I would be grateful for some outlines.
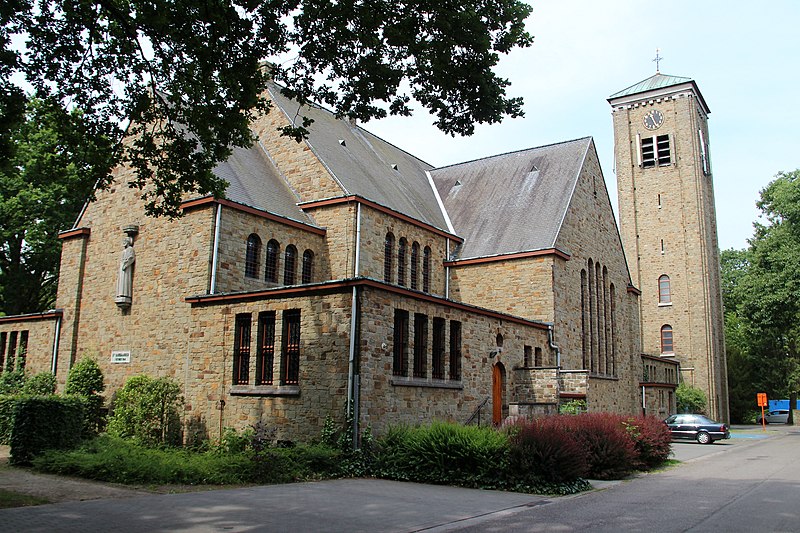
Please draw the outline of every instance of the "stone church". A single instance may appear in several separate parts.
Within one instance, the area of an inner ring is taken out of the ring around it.
[[[379,433],[391,424],[443,420],[497,424],[509,416],[551,414],[569,400],[584,400],[589,410],[666,416],[675,410],[674,390],[681,375],[717,386],[725,374],[710,365],[725,356],[683,358],[685,325],[678,316],[678,301],[699,288],[675,266],[642,267],[645,255],[625,225],[631,215],[625,187],[620,186],[622,233],[618,230],[593,140],[587,137],[436,168],[317,105],[302,109],[315,122],[302,143],[280,136],[277,128],[290,122],[299,107],[271,87],[272,111],[251,125],[258,140],[250,149],[238,149],[214,171],[229,183],[225,199],[187,197],[180,220],[147,218],[137,191],[127,187],[131,169],[115,169],[115,185],[86,206],[72,229],[64,231],[57,309],[40,314],[0,318],[0,367],[55,372],[61,387],[71,366],[83,356],[95,357],[105,372],[108,399],[131,375],[169,376],[181,385],[185,399],[184,425],[214,439],[226,427],[243,428],[260,420],[277,429],[279,439],[304,440],[317,437],[327,415],[340,419],[351,404],[356,426]],[[649,98],[647,80],[613,97],[620,185],[643,177],[655,152],[633,134],[650,107],[634,104],[633,95]],[[675,127],[706,109],[693,81],[693,107],[681,108],[681,98],[658,101],[663,123],[653,140],[659,147],[661,131],[670,131],[674,160],[658,172],[681,172],[697,133]],[[671,276],[674,316],[650,318],[651,288],[656,271]],[[674,330],[674,351],[653,350],[650,324],[666,319]],[[701,289],[710,294],[718,287],[714,231],[702,236],[711,284]],[[713,195],[710,209],[702,220],[713,223]],[[647,230],[669,241],[669,231]],[[643,160],[625,153],[630,145]],[[678,202],[664,192],[663,203]]]

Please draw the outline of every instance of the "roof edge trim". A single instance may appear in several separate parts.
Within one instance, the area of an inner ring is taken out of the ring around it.
[[[438,191],[433,180],[431,172],[427,169],[425,172],[429,184],[433,192],[439,207],[447,225],[448,229],[450,233],[455,234],[455,230]]]
[[[45,312],[16,315],[11,315],[0,317],[0,324],[15,322],[20,322],[51,319],[54,318],[59,318],[63,316],[63,310],[59,309],[53,309]]]
[[[58,233],[58,239],[68,239],[76,237],[88,237],[92,230],[88,227],[82,227],[80,228],[76,228],[64,231]]]
[[[197,208],[214,205],[223,205],[232,209],[264,218],[289,226],[323,236],[327,234],[327,229],[309,225],[302,222],[278,215],[241,203],[226,199],[216,199],[212,196],[209,196],[183,202],[180,207],[184,211]]]
[[[523,252],[517,252],[456,260],[452,261],[446,261],[442,264],[446,267],[456,267],[487,263],[521,259],[533,257],[548,256],[552,255],[560,258],[564,260],[570,260],[571,255],[557,248],[556,247]]]

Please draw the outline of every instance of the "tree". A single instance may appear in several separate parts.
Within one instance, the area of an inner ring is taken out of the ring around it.
[[[22,75],[40,97],[50,96],[62,105],[84,109],[89,135],[111,139],[113,162],[130,164],[136,171],[131,186],[141,189],[149,214],[177,216],[184,193],[224,195],[225,183],[211,173],[215,165],[229,156],[233,146],[250,146],[253,138],[248,126],[254,115],[269,110],[263,94],[270,78],[282,84],[282,92],[302,104],[314,100],[332,107],[337,114],[365,121],[390,114],[409,115],[413,98],[436,115],[436,126],[451,134],[472,134],[475,123],[491,123],[522,114],[521,99],[506,97],[508,82],[493,72],[500,55],[533,42],[523,27],[531,8],[517,0],[478,1],[422,0],[401,3],[388,0],[281,0],[262,2],[251,0],[176,0],[132,1],[11,0],[0,8],[0,125],[16,116],[19,88],[9,82],[11,75]],[[311,122],[300,115],[283,133],[301,140]],[[23,35],[25,50],[14,49],[10,35]],[[105,188],[112,180],[107,172],[97,184]],[[277,61],[265,67],[264,59]],[[130,141],[122,144],[123,133]]]
[[[33,99],[28,103],[24,120],[16,125],[9,137],[12,145],[8,166],[0,167],[0,311],[9,314],[43,311],[54,305],[61,246],[58,240],[58,232],[71,227],[85,201],[91,197],[94,183],[108,173],[111,161],[108,155],[111,145],[107,138],[88,135],[84,115],[77,111],[66,113],[54,101]]]

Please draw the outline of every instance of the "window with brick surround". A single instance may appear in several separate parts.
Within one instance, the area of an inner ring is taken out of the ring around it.
[[[431,251],[430,247],[426,246],[423,251],[423,264],[422,271],[423,279],[422,288],[423,292],[428,293],[430,292]]]
[[[408,311],[396,309],[394,315],[393,348],[393,375],[398,376],[408,376],[408,341],[409,315]]]
[[[235,318],[234,344],[233,357],[233,370],[232,383],[235,385],[245,385],[249,383],[249,368],[251,336],[251,314],[237,314]]]
[[[428,318],[425,314],[415,313],[414,318],[414,350],[413,373],[413,377],[420,378],[427,378],[427,348],[428,326]]]
[[[256,363],[256,385],[273,385],[273,375],[275,330],[276,314],[274,311],[265,311],[258,314],[258,357]]]
[[[280,245],[276,240],[272,239],[267,243],[266,251],[265,278],[266,282],[277,283],[278,281],[278,261],[280,250]]]
[[[671,293],[670,278],[666,275],[660,276],[658,281],[659,287],[659,304],[666,304],[671,303]]]
[[[15,367],[16,359],[16,352],[17,346],[18,332],[12,331],[9,336],[6,363],[6,371],[14,371]]]
[[[433,318],[432,325],[433,329],[432,340],[432,377],[435,379],[444,379],[445,357],[445,341],[446,321],[442,318]]]
[[[404,238],[400,238],[398,245],[398,268],[397,283],[402,286],[406,286],[406,260],[407,240]]]
[[[28,344],[28,339],[29,333],[27,330],[23,330],[20,334],[20,338],[19,345],[17,361],[17,370],[21,370],[24,371],[26,364]]]
[[[462,342],[461,329],[461,322],[452,320],[450,322],[450,343],[449,348],[450,352],[449,367],[449,380],[461,380],[461,363],[462,355],[461,346]]]
[[[314,254],[312,250],[308,249],[304,251],[302,263],[302,268],[301,283],[306,284],[311,283],[313,279],[313,274]]]
[[[385,238],[384,261],[384,281],[388,283],[392,283],[393,258],[395,238],[393,234],[390,232],[387,233]]]
[[[411,247],[410,264],[410,285],[411,289],[417,290],[418,286],[418,274],[419,252],[419,245],[417,242],[413,242]]]
[[[283,312],[282,358],[281,385],[297,385],[299,381],[300,345],[300,310],[288,310]]]
[[[534,366],[539,367],[543,366],[543,355],[542,348],[540,347],[536,347],[534,351]]]
[[[531,366],[532,358],[532,347],[527,345],[524,345],[523,352],[523,367],[527,367],[526,368]]]
[[[664,354],[670,353],[674,353],[673,334],[673,328],[669,325],[663,325],[661,328],[661,353]]]
[[[261,244],[261,240],[258,235],[252,234],[247,238],[245,264],[245,276],[249,278],[258,278],[259,274],[259,261]]]
[[[294,285],[296,281],[297,253],[297,248],[293,245],[288,245],[285,250],[284,265],[284,285]]]

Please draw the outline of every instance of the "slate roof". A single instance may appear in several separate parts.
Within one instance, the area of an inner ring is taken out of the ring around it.
[[[449,232],[445,217],[436,198],[426,173],[432,166],[344,119],[337,119],[331,111],[318,106],[312,106],[301,109],[299,113],[313,119],[314,123],[309,127],[310,134],[306,142],[343,189],[343,196],[358,195],[443,230]],[[273,86],[270,91],[274,103],[289,117],[295,117],[298,113],[297,104],[280,94],[279,87]]]
[[[432,170],[433,180],[457,235],[466,239],[459,252],[459,259],[464,259],[553,248],[555,244],[585,158],[593,142],[591,137],[574,140],[495,156]]]

